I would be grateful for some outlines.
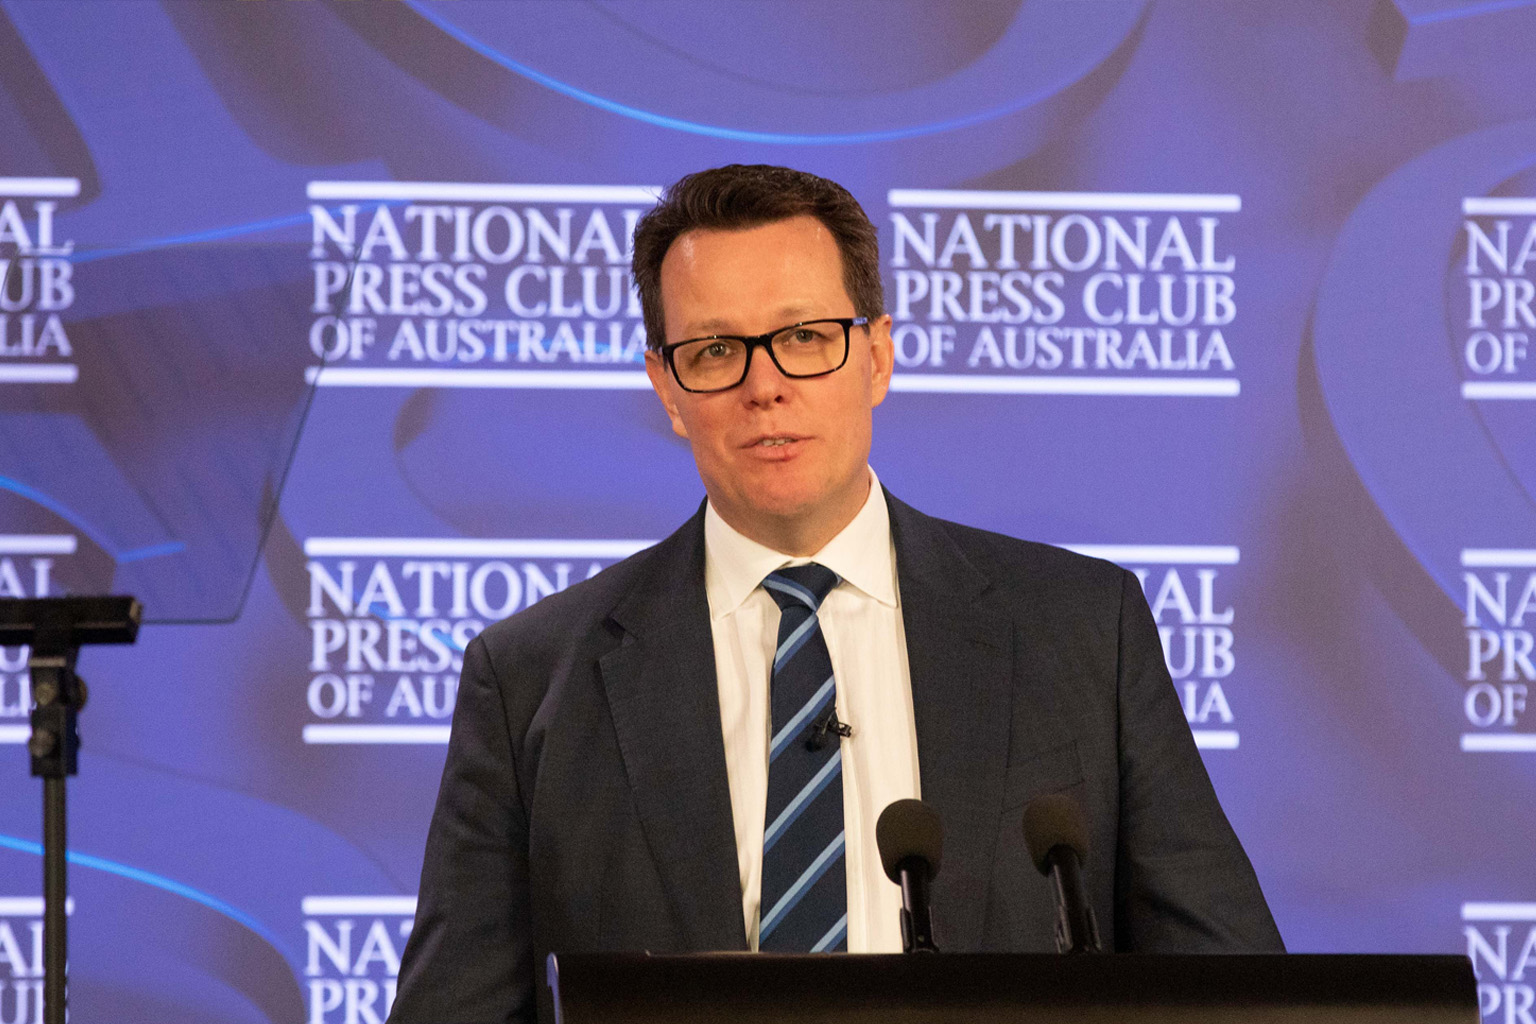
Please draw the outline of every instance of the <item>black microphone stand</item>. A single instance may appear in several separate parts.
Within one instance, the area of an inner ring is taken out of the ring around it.
[[[1049,856],[1058,912],[1055,935],[1058,952],[1068,954],[1101,953],[1101,942],[1094,913],[1087,900],[1080,861],[1076,851],[1062,844],[1052,849]]]
[[[903,902],[900,921],[905,953],[939,952],[933,938],[930,908],[930,883],[931,868],[927,861],[917,857],[902,860],[899,866],[900,880]]]
[[[105,643],[133,643],[142,617],[142,606],[132,597],[46,598],[0,601],[0,646],[28,646],[32,697],[31,736],[28,742],[32,775],[43,779],[44,945],[44,1024],[65,1024],[67,995],[67,843],[66,778],[78,773],[78,713],[87,700],[87,687],[75,671],[81,645]]]

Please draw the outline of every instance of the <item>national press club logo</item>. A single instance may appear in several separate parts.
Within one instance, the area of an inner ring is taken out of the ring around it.
[[[1536,903],[1506,902],[1467,902],[1461,908],[1462,930],[1467,952],[1478,981],[1478,1001],[1481,1015],[1486,1024],[1536,1024]]]
[[[0,177],[0,383],[74,383],[78,377],[74,351],[63,319],[76,300],[71,258],[75,243],[60,237],[54,220],[61,200],[79,196],[79,179]]]
[[[1536,558],[1536,549],[1464,549],[1460,555],[1464,588],[1465,676],[1466,687],[1463,703],[1465,721],[1472,729],[1461,736],[1461,750],[1471,752],[1518,753],[1536,752],[1536,732],[1528,706],[1536,676]]]
[[[313,288],[308,346],[324,367],[310,370],[312,378],[328,386],[648,388],[642,368],[646,336],[630,269],[633,230],[640,217],[654,204],[659,189],[638,186],[318,181],[309,183]]]
[[[401,955],[412,928],[416,906],[415,897],[391,895],[305,896],[301,902],[306,951],[304,977],[310,1024],[384,1024],[396,996]]]
[[[77,553],[78,541],[74,534],[24,534],[20,535],[0,535],[0,598],[28,598],[62,596],[66,591],[69,563]],[[25,744],[31,735],[30,718],[32,702],[28,664],[29,650],[25,647],[0,647],[0,745]],[[10,1020],[0,1013],[0,1022]]]
[[[1234,627],[1236,612],[1228,597],[1229,577],[1241,560],[1239,547],[1212,545],[1070,545],[1063,546],[1079,553],[1112,561],[1133,572],[1141,585],[1158,628],[1167,666],[1198,747],[1205,749],[1238,749],[1241,736],[1229,693],[1237,666]]]
[[[1531,359],[1531,334],[1536,331],[1536,198],[1506,197],[1469,197],[1463,200],[1466,257],[1463,265],[1465,306],[1460,335],[1463,374],[1462,393],[1466,399],[1536,399],[1536,376]]]
[[[446,744],[466,645],[487,626],[593,575],[653,542],[630,540],[310,537],[305,542],[309,638],[303,697],[307,713],[302,738],[309,744]]]
[[[892,389],[914,391],[1091,395],[1236,396],[1241,389],[1237,373],[1237,258],[1226,240],[1226,221],[1242,209],[1238,195],[895,190],[888,192],[890,232],[883,242],[897,372]]]

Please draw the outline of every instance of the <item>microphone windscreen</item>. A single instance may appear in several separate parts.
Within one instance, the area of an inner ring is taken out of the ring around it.
[[[1037,869],[1044,873],[1048,872],[1048,855],[1053,848],[1065,845],[1075,852],[1080,862],[1086,862],[1089,849],[1088,835],[1085,820],[1076,802],[1063,794],[1049,794],[1032,799],[1025,809],[1023,819],[1024,838],[1029,854]]]
[[[890,803],[879,816],[876,826],[876,838],[884,869],[891,881],[900,884],[899,865],[911,857],[921,858],[930,866],[930,878],[937,876],[940,867],[943,838],[943,829],[939,814],[931,807],[917,799],[902,799]]]

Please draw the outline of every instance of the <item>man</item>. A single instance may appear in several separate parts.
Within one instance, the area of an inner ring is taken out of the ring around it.
[[[876,232],[854,199],[837,184],[784,168],[731,166],[684,177],[638,225],[633,263],[651,346],[646,369],[676,433],[688,440],[709,500],[668,540],[487,630],[468,647],[444,777],[428,840],[416,924],[405,954],[392,1021],[506,1021],[548,1006],[542,975],[547,952],[590,950],[899,950],[899,894],[879,869],[872,826],[890,799],[921,796],[943,817],[943,865],[933,889],[934,936],[945,951],[1044,951],[1052,948],[1052,894],[1023,851],[1021,811],[1034,795],[1066,791],[1084,808],[1093,847],[1086,873],[1106,949],[1142,951],[1269,951],[1283,948],[1253,873],[1216,800],[1169,681],[1156,629],[1134,575],[1107,563],[929,518],[884,493],[868,465],[873,417],[892,375],[891,321],[882,305]]]

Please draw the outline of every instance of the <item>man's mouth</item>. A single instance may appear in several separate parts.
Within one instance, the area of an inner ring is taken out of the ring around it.
[[[781,449],[794,443],[806,440],[803,436],[790,434],[763,435],[747,444],[747,448],[770,449]]]

